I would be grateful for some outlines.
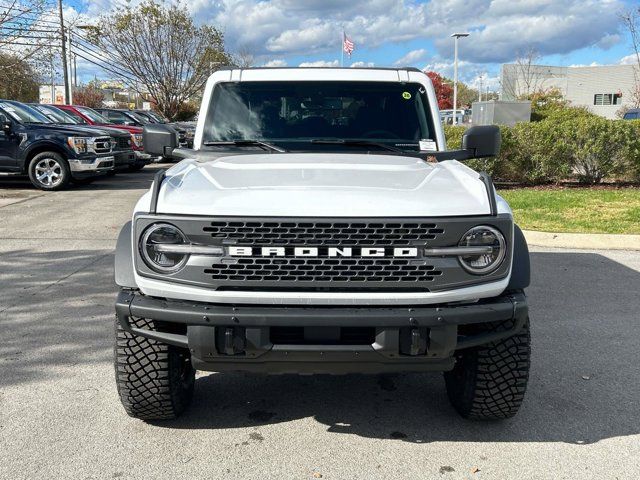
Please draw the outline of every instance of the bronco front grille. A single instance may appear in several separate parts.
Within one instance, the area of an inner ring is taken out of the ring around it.
[[[334,258],[241,258],[234,264],[215,264],[210,268],[205,269],[205,274],[211,275],[212,280],[223,282],[234,281],[261,281],[329,282],[402,282],[406,284],[413,282],[431,282],[443,273],[431,265],[427,264],[422,260],[378,258],[358,259]]]
[[[373,222],[369,223],[355,222],[272,222],[250,221],[214,221],[202,229],[216,239],[220,239],[225,243],[262,246],[273,245],[320,246],[324,245],[337,246],[395,246],[422,245],[444,233],[444,229],[433,223],[405,222]]]

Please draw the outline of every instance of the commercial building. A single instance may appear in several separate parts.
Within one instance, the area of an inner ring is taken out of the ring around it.
[[[502,89],[501,100],[515,100],[519,97],[536,91],[557,88],[573,106],[584,106],[596,114],[608,118],[617,118],[615,114],[625,106],[632,106],[633,93],[636,83],[636,74],[640,80],[640,72],[635,72],[638,68],[632,65],[620,65],[577,67],[563,67],[535,65],[503,64],[501,71],[501,81]]]

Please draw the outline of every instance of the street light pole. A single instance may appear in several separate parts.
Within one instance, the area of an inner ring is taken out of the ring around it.
[[[60,25],[61,43],[62,49],[62,59],[63,73],[65,93],[65,104],[70,104],[70,93],[69,76],[67,58],[67,54],[64,22],[62,0],[58,0],[59,15]]]
[[[457,97],[458,75],[458,41],[460,37],[468,37],[470,33],[455,33],[450,36],[454,38],[454,88],[453,111],[453,125],[457,125]]]

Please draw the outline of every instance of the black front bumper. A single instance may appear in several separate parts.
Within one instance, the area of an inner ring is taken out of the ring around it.
[[[136,158],[135,154],[133,150],[126,150],[122,151],[114,151],[113,154],[115,160],[114,165],[115,169],[124,169],[128,168],[136,163]]]
[[[195,369],[217,371],[247,371],[271,373],[371,373],[401,371],[449,370],[454,366],[453,353],[457,350],[477,346],[511,336],[520,330],[528,318],[528,309],[525,295],[521,293],[510,294],[469,304],[416,306],[412,307],[299,307],[240,305],[236,306],[158,299],[132,291],[121,291],[116,301],[116,313],[122,328],[133,334],[189,349]],[[309,341],[293,344],[273,342],[272,330],[280,327],[302,327],[313,330],[366,327],[374,329],[374,340],[369,344],[326,343]],[[514,326],[506,331],[467,335],[460,334],[458,326],[512,320]],[[155,319],[160,328],[154,331],[132,327],[131,317]]]

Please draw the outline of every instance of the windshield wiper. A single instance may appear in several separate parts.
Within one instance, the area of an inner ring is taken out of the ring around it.
[[[320,138],[310,140],[310,143],[316,144],[335,145],[355,146],[372,147],[377,147],[381,149],[398,153],[405,155],[412,153],[403,150],[384,143],[374,141],[362,140],[336,139],[324,139]]]
[[[231,141],[210,141],[204,142],[204,146],[258,146],[268,150],[280,153],[286,153],[287,150],[272,144],[263,141],[257,140],[235,140]]]

